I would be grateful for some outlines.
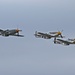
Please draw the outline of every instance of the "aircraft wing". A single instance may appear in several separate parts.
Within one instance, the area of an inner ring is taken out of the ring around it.
[[[24,35],[15,35],[19,37],[24,37]]]
[[[13,36],[24,37],[24,35],[10,35]]]

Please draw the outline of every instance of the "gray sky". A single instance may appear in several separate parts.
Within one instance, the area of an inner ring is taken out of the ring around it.
[[[4,37],[0,36],[0,75],[75,75],[75,45],[65,46],[53,44],[53,39],[48,40],[42,39],[38,39],[34,37],[34,33],[37,29],[37,31],[45,32],[56,31],[60,30],[59,31],[63,30],[63,35],[67,36],[66,37],[65,39],[70,38],[75,38],[75,17],[75,1],[73,0],[36,0],[0,0],[0,28],[3,29],[13,29],[18,27],[19,28],[23,30],[21,34],[23,34],[26,36],[23,38],[11,37]]]

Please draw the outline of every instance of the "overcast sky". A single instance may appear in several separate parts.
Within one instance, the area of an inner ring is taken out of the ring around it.
[[[63,35],[67,36],[66,37],[65,39],[67,40],[69,38],[75,38],[75,0],[0,0],[0,29],[13,29],[19,27],[17,28],[22,29],[22,32],[19,34],[24,34],[25,37],[21,38],[15,37],[6,37],[0,36],[0,75],[75,75],[75,45],[65,46],[61,45],[53,44],[53,39],[48,40],[35,38],[34,35],[35,31],[39,31],[47,33],[51,31],[59,31],[63,30]]]

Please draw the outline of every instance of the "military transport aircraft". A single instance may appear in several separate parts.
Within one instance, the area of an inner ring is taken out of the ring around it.
[[[75,44],[75,40],[68,40],[56,39],[56,36],[54,39],[54,43],[56,44],[60,44],[65,45]]]
[[[51,34],[55,34],[54,33],[54,32],[49,33],[49,34],[47,33],[38,32],[36,31],[34,35],[35,35],[35,37],[39,38],[50,39],[54,37],[59,37],[63,38],[65,36],[62,36],[61,32],[59,32],[55,33],[56,34],[55,35],[51,35]]]
[[[19,32],[23,30],[16,29],[8,30],[10,29],[4,30],[0,29],[0,35],[7,37],[8,36],[13,36],[24,37],[24,35],[19,35]]]

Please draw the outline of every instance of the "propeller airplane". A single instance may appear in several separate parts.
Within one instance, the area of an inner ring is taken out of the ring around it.
[[[7,37],[9,36],[13,36],[24,37],[24,35],[19,35],[19,31],[20,32],[23,30],[16,29],[8,30],[10,29],[4,30],[0,29],[0,35]]]
[[[50,34],[46,33],[38,32],[36,31],[34,35],[35,35],[35,37],[39,38],[50,39],[55,37],[59,37],[64,38],[64,35],[63,37],[61,32],[55,32],[57,33],[53,32],[49,33]],[[55,34],[56,35],[51,35],[51,34]]]
[[[57,44],[59,44],[66,45],[66,46],[71,44],[75,44],[75,40],[70,41],[72,40],[68,41],[70,40],[68,40],[56,39],[56,36],[54,39],[54,43]]]

